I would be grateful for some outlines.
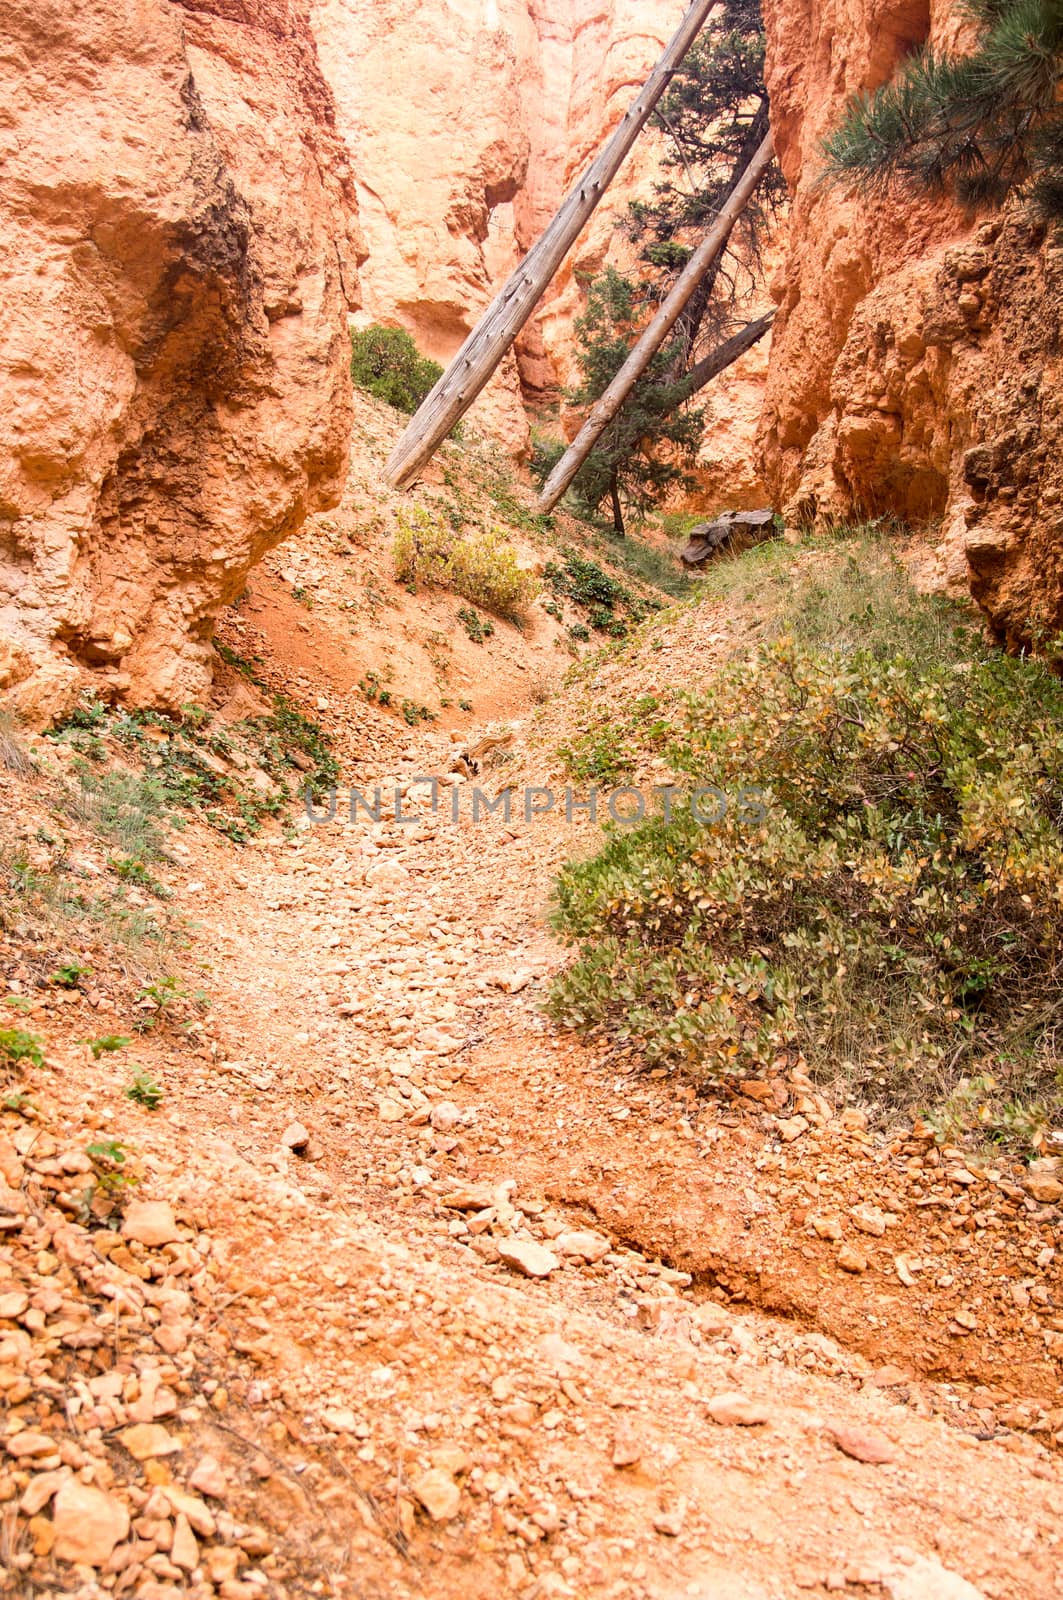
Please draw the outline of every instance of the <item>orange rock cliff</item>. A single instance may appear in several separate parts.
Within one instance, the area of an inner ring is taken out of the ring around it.
[[[402,323],[436,359],[447,360],[646,75],[682,12],[682,0],[451,0],[409,8],[389,0],[88,0],[72,10],[51,0],[14,0],[8,9],[0,163],[5,312],[0,369],[0,701],[39,721],[64,709],[85,681],[135,702],[175,706],[201,697],[210,679],[212,621],[265,551],[340,494],[349,447],[348,322]],[[747,504],[768,492],[793,523],[891,512],[927,528],[941,581],[970,586],[1000,637],[1015,645],[1063,625],[1063,494],[1059,338],[1063,253],[1017,211],[978,221],[931,203],[872,207],[818,184],[818,143],[852,91],[878,85],[922,38],[951,41],[959,25],[956,0],[764,0],[775,137],[792,196],[774,334],[712,398],[704,471],[707,498]],[[570,334],[585,279],[614,255],[617,214],[654,172],[653,134],[646,136],[472,418],[517,456],[528,447],[525,395],[555,390],[571,376]],[[762,400],[759,463],[750,444]]]
[[[962,10],[945,0],[763,0],[769,46],[768,77],[777,150],[791,191],[792,204],[762,421],[763,468],[775,502],[793,523],[828,522],[864,514],[891,514],[925,527],[938,548],[939,580],[972,590],[998,637],[1014,647],[1063,627],[1063,367],[1060,356],[1063,246],[1015,209],[990,219],[966,219],[951,207],[926,200],[866,204],[820,182],[819,138],[836,123],[850,94],[873,89],[889,78],[907,52],[927,39],[945,47],[957,41]]]

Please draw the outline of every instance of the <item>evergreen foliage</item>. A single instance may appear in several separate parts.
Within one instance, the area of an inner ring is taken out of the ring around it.
[[[630,239],[640,246],[640,259],[655,299],[663,299],[769,130],[769,101],[764,79],[765,39],[759,0],[729,0],[711,19],[684,61],[655,113],[654,124],[664,137],[663,174],[650,201],[633,201],[622,226]],[[735,300],[755,288],[762,240],[786,188],[774,162],[735,228],[736,248],[725,252],[691,300],[677,326],[671,370],[675,376],[735,329]]]
[[[828,179],[854,182],[867,193],[878,194],[896,185],[935,194],[949,193],[968,206],[999,205],[1014,191],[1022,191],[1042,215],[1063,221],[1063,4],[1058,0],[963,0],[980,30],[974,51],[961,57],[937,55],[928,45],[913,56],[893,83],[851,101],[844,121],[823,143]]]
[[[364,329],[351,331],[352,358],[351,373],[354,384],[406,414],[414,413],[442,375],[442,366],[421,355],[407,330],[374,324]]]
[[[614,532],[624,535],[624,503],[641,515],[670,488],[691,486],[688,469],[694,462],[702,435],[703,413],[680,404],[685,397],[672,373],[676,353],[674,342],[658,352],[618,413],[607,426],[574,480],[573,493],[584,514],[594,514],[606,501],[612,509]],[[586,409],[598,399],[623,365],[647,315],[650,291],[610,268],[590,286],[587,309],[576,322],[577,358],[583,381],[566,396],[573,405]],[[544,480],[552,465],[553,451],[542,449],[533,457],[532,470]]]
[[[581,382],[565,398],[584,409],[598,399],[623,365],[636,338],[664,299],[768,132],[768,98],[763,79],[764,35],[758,0],[725,0],[687,56],[655,113],[654,124],[664,137],[663,171],[651,199],[632,203],[621,227],[638,248],[638,282],[611,268],[590,285],[587,309],[575,326]],[[784,185],[774,165],[735,227],[740,249],[723,251],[685,307],[670,339],[652,361],[576,476],[573,487],[576,503],[591,514],[608,502],[615,532],[624,533],[624,506],[641,514],[671,489],[687,486],[703,430],[704,415],[687,404],[711,373],[693,370],[702,356],[718,347],[740,325],[737,302],[755,286],[761,238]],[[532,472],[545,482],[563,447],[543,442],[533,451]]]

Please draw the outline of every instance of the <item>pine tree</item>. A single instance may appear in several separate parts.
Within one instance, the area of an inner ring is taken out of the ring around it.
[[[611,420],[573,482],[576,501],[590,515],[608,502],[616,535],[625,535],[624,504],[642,514],[670,488],[693,486],[688,470],[696,458],[703,431],[703,412],[688,408],[672,372],[677,352],[673,343],[659,351],[621,411]],[[611,268],[589,286],[587,308],[575,325],[581,382],[565,396],[572,405],[586,409],[601,395],[622,366],[648,312],[649,291]],[[531,470],[543,482],[565,447],[560,444],[536,451]]]
[[[654,123],[664,137],[663,171],[650,201],[633,201],[622,225],[627,236],[640,247],[639,259],[647,286],[655,299],[662,301],[768,131],[769,103],[764,78],[765,39],[759,0],[726,0],[692,48],[655,114]],[[746,208],[730,249],[706,276],[677,326],[670,371],[675,378],[737,329],[736,303],[757,287],[763,238],[786,191],[779,168],[773,164],[753,201]]]
[[[855,182],[865,193],[879,194],[895,186],[937,194],[951,194],[966,206],[999,205],[1013,192],[1022,192],[1043,216],[1063,221],[1063,0],[963,0],[979,31],[975,49],[962,57],[939,56],[928,46],[912,56],[895,82],[850,102],[844,121],[823,143],[828,180]]]

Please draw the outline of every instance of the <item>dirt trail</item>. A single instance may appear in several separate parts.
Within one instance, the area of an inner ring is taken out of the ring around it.
[[[247,1600],[291,1596],[658,1600],[784,1600],[827,1592],[923,1600],[1038,1600],[1062,1593],[1063,1473],[1046,1443],[1062,1432],[1057,1207],[1035,1205],[1003,1169],[979,1168],[917,1136],[880,1139],[793,1073],[752,1092],[708,1095],[638,1072],[636,1061],[558,1034],[540,1012],[545,979],[562,958],[542,919],[552,874],[595,833],[561,816],[471,819],[470,785],[458,783],[458,824],[444,785],[434,815],[424,784],[407,789],[407,822],[342,819],[234,847],[195,824],[175,841],[166,883],[192,931],[181,969],[208,991],[211,1010],[190,1033],[163,1020],[136,1048],[166,1090],[158,1112],[129,1104],[120,1052],[90,1063],[84,1039],[128,1026],[119,977],[33,1002],[49,1041],[48,1069],[27,1074],[41,1117],[0,1109],[0,1215],[13,1275],[0,1279],[0,1373],[9,1466],[0,1472],[0,1565],[15,1594]],[[415,773],[446,774],[450,737],[365,708],[346,663],[346,613],[326,603],[293,621],[261,584],[240,619],[266,682],[293,687],[336,735],[346,790],[404,787]],[[728,623],[705,605],[685,612],[643,650],[600,666],[579,693],[606,710],[659,681],[691,681],[728,642]],[[143,1181],[120,1236],[76,1225],[87,1139],[119,1136],[136,1146]],[[504,775],[519,785],[557,780],[554,745],[579,711],[570,694],[523,718]],[[519,705],[515,643],[506,640],[506,706]]]
[[[473,825],[464,785],[455,826],[445,791],[434,816],[417,786],[403,804],[419,821],[308,826],[296,841],[251,845],[235,873],[224,849],[209,868],[195,862],[189,904],[203,921],[197,952],[208,961],[213,1061],[199,1086],[185,1085],[174,1100],[188,1129],[213,1129],[186,1152],[213,1195],[204,1220],[237,1299],[226,1316],[236,1349],[252,1357],[242,1399],[271,1437],[326,1445],[313,1492],[314,1513],[293,1509],[285,1538],[305,1543],[341,1594],[777,1597],[809,1592],[988,1597],[1058,1593],[1058,1467],[1029,1438],[1007,1432],[994,1411],[1008,1396],[927,1381],[935,1366],[955,1377],[960,1361],[932,1350],[950,1344],[946,1311],[931,1325],[885,1268],[856,1281],[830,1265],[830,1243],[811,1245],[784,1202],[791,1179],[763,1137],[762,1108],[689,1103],[556,1035],[539,1011],[542,980],[561,955],[546,935],[540,916],[552,873],[575,837],[555,820]],[[839,1169],[854,1199],[882,1194],[881,1155],[858,1127],[834,1132],[811,1166]],[[441,772],[447,743],[434,734],[376,772],[354,768],[347,780],[391,794],[412,772]],[[1046,1380],[1020,1339],[1011,1378]],[[742,1297],[794,1310],[785,1323],[740,1307]],[[695,1267],[696,1281],[617,1239]],[[826,1206],[847,1192],[841,1178],[821,1172]],[[767,1165],[784,1199],[768,1210]],[[351,1519],[355,1483],[373,1497]]]

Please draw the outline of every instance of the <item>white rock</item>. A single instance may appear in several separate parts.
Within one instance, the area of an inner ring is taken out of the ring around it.
[[[433,1128],[439,1131],[446,1132],[451,1130],[459,1123],[462,1114],[460,1108],[454,1103],[450,1101],[441,1101],[433,1105],[429,1114],[429,1119]]]
[[[602,1259],[611,1249],[610,1241],[602,1236],[590,1230],[566,1230],[557,1236],[553,1242],[562,1255],[580,1257],[588,1263],[593,1263]]]
[[[55,1497],[53,1523],[55,1536],[52,1554],[58,1559],[101,1568],[108,1561],[116,1545],[126,1539],[130,1524],[129,1513],[123,1503],[104,1491],[69,1477],[59,1488]]]
[[[321,1415],[321,1421],[326,1428],[335,1433],[354,1433],[357,1427],[358,1420],[353,1411],[347,1408],[337,1407],[324,1410]]]
[[[205,1454],[198,1462],[189,1479],[190,1488],[216,1499],[225,1499],[230,1491],[227,1478],[218,1460],[210,1454]]]
[[[561,1265],[559,1258],[543,1246],[535,1242],[516,1239],[499,1239],[496,1243],[500,1259],[529,1277],[540,1278],[546,1277]]]
[[[171,1548],[169,1553],[172,1564],[190,1573],[198,1564],[199,1556],[198,1544],[188,1519],[182,1512],[176,1517]]]
[[[179,1241],[180,1237],[173,1209],[169,1203],[161,1201],[143,1201],[133,1200],[128,1206],[122,1224],[121,1233],[124,1238],[139,1242],[149,1247],[157,1247]]]
[[[706,1403],[706,1409],[710,1418],[721,1426],[755,1426],[767,1423],[771,1415],[770,1409],[739,1392],[727,1392],[711,1397]]]
[[[440,1522],[452,1520],[460,1510],[461,1490],[450,1474],[442,1467],[433,1467],[412,1481],[413,1492],[434,1521]]]

